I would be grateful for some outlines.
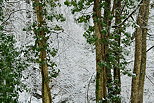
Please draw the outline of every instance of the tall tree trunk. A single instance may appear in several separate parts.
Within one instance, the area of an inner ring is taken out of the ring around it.
[[[105,65],[101,65],[108,62],[107,58],[108,52],[108,44],[107,39],[109,38],[111,22],[110,17],[111,0],[105,0],[106,5],[104,7],[104,13],[103,17],[104,17],[102,20],[101,6],[102,0],[94,0],[93,14],[94,28],[95,34],[97,38],[96,45],[96,103],[98,103],[100,101],[106,102],[107,92],[106,88],[108,87],[108,91],[110,91],[110,88],[108,84],[112,82],[111,68],[107,68]],[[104,29],[108,32],[104,33],[102,32],[103,28]],[[101,25],[104,23],[106,25]]]
[[[141,57],[142,51],[141,53],[142,47],[142,32],[140,27],[139,26],[136,30],[135,39],[135,56],[134,67],[134,71],[133,72],[135,75],[132,80],[132,84],[131,97],[131,103],[138,103],[138,95],[139,81],[140,73],[141,61]],[[141,19],[139,16],[137,21],[139,22]]]
[[[104,41],[107,41],[109,39],[110,33],[111,21],[111,17],[110,19],[111,15],[111,0],[105,0],[104,13],[104,14],[103,18],[104,16],[103,23],[106,25],[102,28],[105,28],[107,32],[105,33],[107,34],[101,34],[104,35],[104,39],[107,39]],[[106,70],[107,78],[107,83],[108,93],[109,95],[112,91],[112,85],[111,87],[112,79],[111,68],[107,68]],[[108,56],[110,55],[108,53],[109,43],[107,42],[104,42],[105,48],[105,57],[102,58],[105,58],[106,63],[109,63]]]
[[[94,31],[96,36],[98,40],[96,42],[96,103],[100,102],[101,101],[103,100],[101,99],[106,99],[106,94],[107,96],[106,89],[106,69],[105,67],[100,65],[101,63],[105,61],[105,45],[101,43],[101,39],[105,37],[101,34],[102,26],[101,8],[100,6],[101,0],[94,0],[93,15],[94,27]]]
[[[143,25],[142,32],[142,54],[141,65],[140,69],[141,67],[140,74],[140,78],[139,85],[140,83],[139,90],[139,102],[137,103],[143,103],[143,97],[144,89],[144,85],[146,70],[146,48],[147,50],[146,46],[146,42],[148,29],[147,27],[148,23],[149,15],[149,10],[150,0],[146,0],[142,3],[144,4],[140,7],[144,8],[144,13],[142,17],[143,23],[142,27]]]
[[[143,103],[143,96],[144,86],[144,82],[146,66],[146,40],[147,30],[147,26],[149,14],[149,2],[151,1],[147,0],[143,0],[141,7],[140,5],[139,14],[137,20],[137,24],[140,26],[136,28],[135,41],[135,58],[134,69],[133,73],[135,74],[135,77],[133,77],[132,82],[131,99],[131,103]]]
[[[114,40],[116,41],[118,45],[118,49],[116,50],[115,51],[116,61],[117,63],[115,67],[114,68],[114,82],[115,86],[114,91],[114,95],[120,95],[121,87],[121,83],[120,72],[120,68],[118,67],[120,63],[120,56],[119,58],[120,54],[120,50],[119,52],[120,45],[121,33],[121,27],[116,27],[115,30],[115,35],[118,35],[116,39]],[[114,0],[114,4],[115,16],[115,25],[119,25],[117,24],[121,23],[121,0]],[[121,101],[121,100],[119,97],[118,100],[114,101],[120,103]]]
[[[42,77],[42,103],[50,103],[52,102],[50,90],[49,85],[48,69],[47,62],[47,53],[46,49],[47,45],[47,41],[45,35],[45,31],[43,30],[45,22],[43,14],[43,8],[41,4],[43,3],[42,0],[34,0],[34,2],[33,2],[37,18],[38,28],[40,31],[35,32],[35,33],[38,38],[37,44],[38,42],[38,46],[40,49],[40,56],[39,54],[40,64],[39,63],[40,68]]]

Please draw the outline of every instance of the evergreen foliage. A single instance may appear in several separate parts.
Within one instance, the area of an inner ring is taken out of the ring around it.
[[[23,62],[20,57],[20,51],[17,51],[17,47],[16,49],[15,44],[16,42],[13,35],[8,33],[4,32],[4,26],[0,25],[0,102],[3,103],[18,103],[19,91],[22,91],[22,84],[20,80],[21,80],[22,76],[22,69],[23,71],[26,65]],[[4,18],[3,15],[3,10],[2,6],[3,2],[2,0],[0,2],[0,20],[2,23]]]
[[[22,76],[21,74],[23,69],[23,65],[20,60],[19,57],[19,52],[17,52],[15,47],[14,46],[15,41],[13,36],[9,34],[4,34],[1,30],[0,33],[0,101],[3,103],[17,103],[18,99],[18,92],[20,89],[20,81]]]

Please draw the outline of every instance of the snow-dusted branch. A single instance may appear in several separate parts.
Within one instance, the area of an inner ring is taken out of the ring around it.
[[[10,13],[7,19],[5,20],[0,24],[1,26],[11,18],[11,15],[19,11],[28,10],[26,9],[18,9],[20,10],[16,10]]]

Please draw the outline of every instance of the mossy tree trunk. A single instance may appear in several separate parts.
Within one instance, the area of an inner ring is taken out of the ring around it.
[[[104,34],[104,38],[103,38],[105,42],[102,43],[105,45],[105,58],[104,56],[105,60],[105,63],[106,61],[107,65],[110,65],[107,63],[111,62],[108,60],[109,52],[108,54],[109,50],[109,42],[108,41],[111,35],[110,36],[111,21],[112,17],[111,19],[111,0],[105,0],[104,11],[103,19],[104,17],[103,22],[105,25],[103,27],[106,31],[106,33],[102,33],[103,36]],[[111,85],[112,81],[112,77],[111,70],[113,68],[107,68],[106,70],[107,78],[107,82],[108,94],[112,93],[112,86]]]
[[[120,67],[119,69],[120,65],[119,66],[120,62],[120,56],[121,52],[120,51],[121,33],[122,29],[121,26],[119,26],[115,28],[115,34],[113,34],[118,36],[116,36],[117,38],[115,40],[117,44],[117,50],[115,50],[116,62],[114,69],[114,82],[115,86],[114,91],[114,95],[120,95],[121,88],[121,84],[120,71]],[[121,0],[114,0],[114,4],[115,18],[115,25],[119,25],[117,24],[121,23]],[[114,101],[120,103],[121,101],[120,97],[117,97],[119,98]]]

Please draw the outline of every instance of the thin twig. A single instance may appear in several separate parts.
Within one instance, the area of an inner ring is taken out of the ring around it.
[[[146,74],[146,76],[148,79],[153,85],[154,87],[154,83]]]
[[[146,52],[149,52],[152,48],[153,50],[154,46],[150,47],[147,51],[146,49]],[[135,60],[132,60],[127,63],[130,63],[134,61]]]
[[[0,24],[1,25],[2,25],[10,19],[12,14],[19,11],[26,10],[28,9],[20,9],[15,11],[14,11],[10,13],[7,19]]]
[[[147,52],[154,48],[154,46],[153,46],[149,48],[146,52]]]

